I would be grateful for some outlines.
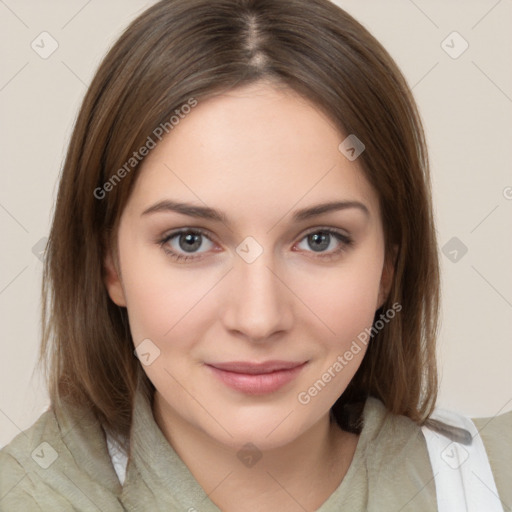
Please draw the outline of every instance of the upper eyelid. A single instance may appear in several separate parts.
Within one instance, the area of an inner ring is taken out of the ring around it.
[[[309,228],[304,232],[303,236],[306,236],[307,234],[314,233],[318,231],[323,231],[332,232],[346,236],[348,239],[350,236],[350,234],[344,230],[340,228],[337,228],[325,226],[321,226],[317,227]]]

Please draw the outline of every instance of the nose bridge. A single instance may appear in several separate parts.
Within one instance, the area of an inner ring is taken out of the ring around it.
[[[228,329],[239,331],[252,340],[262,340],[270,336],[275,332],[288,329],[291,324],[292,314],[289,293],[278,277],[273,252],[269,249],[264,251],[262,246],[253,240],[247,239],[237,247],[237,254],[231,276],[233,283],[224,320]]]

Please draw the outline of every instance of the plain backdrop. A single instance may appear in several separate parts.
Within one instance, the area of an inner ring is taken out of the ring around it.
[[[512,0],[479,0],[341,0],[336,2],[368,28],[384,45],[402,69],[416,97],[425,126],[430,153],[443,285],[442,320],[438,347],[441,382],[439,405],[473,416],[492,416],[512,409],[512,35]],[[0,220],[2,235],[0,278],[1,343],[0,392],[0,447],[33,423],[49,403],[40,375],[34,371],[40,338],[40,286],[42,265],[39,253],[49,230],[58,179],[73,123],[85,90],[104,54],[131,20],[153,3],[140,0],[1,0],[0,5],[0,97],[1,147]],[[40,54],[52,50],[52,44],[58,48],[45,59]]]

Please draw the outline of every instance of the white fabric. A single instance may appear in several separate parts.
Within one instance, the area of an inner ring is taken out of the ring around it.
[[[110,456],[116,473],[122,486],[124,484],[126,473],[126,469],[128,460],[126,454],[115,440],[106,432],[107,445]]]
[[[435,480],[438,508],[438,512],[503,512],[503,507],[499,498],[494,479],[483,442],[476,427],[470,418],[445,410],[437,409],[431,417],[445,423],[465,429],[471,434],[472,440],[471,445],[465,445],[452,441],[448,438],[424,426],[422,430],[425,437]]]

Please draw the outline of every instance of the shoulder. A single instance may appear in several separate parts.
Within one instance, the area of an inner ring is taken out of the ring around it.
[[[0,451],[0,511],[23,510],[25,511],[87,509],[92,501],[103,508],[114,511],[119,510],[116,495],[121,489],[108,455],[105,438],[101,427],[89,410],[69,409],[57,413],[52,410],[44,412],[31,427],[17,435],[11,442]]]
[[[481,418],[472,419],[481,437],[486,450],[494,477],[497,489],[503,504],[512,509],[512,487],[509,482],[512,482],[512,411],[495,417]]]
[[[45,411],[31,427],[17,435],[11,442],[0,450],[0,510],[42,510],[35,499],[36,492],[35,488],[37,483],[34,477],[37,463],[41,467],[49,463],[54,456],[51,446],[42,444],[42,438],[53,438],[57,428],[57,421],[53,411]]]
[[[502,447],[512,451],[512,411],[493,417],[479,418],[472,418],[485,444],[490,446],[503,445]]]
[[[405,497],[411,495],[411,502],[417,510],[436,506],[436,491],[437,481],[434,474],[426,438],[431,427],[421,426],[405,416],[395,415],[388,411],[382,402],[375,398],[369,398],[365,406],[363,431],[367,438],[365,446],[366,471],[370,480],[374,481],[373,487],[383,493],[392,489],[394,494],[400,493]],[[500,416],[473,420],[484,445],[495,482],[498,495],[503,504],[512,509],[512,488],[509,484],[512,480],[512,412]],[[429,437],[439,438],[439,434],[445,437],[444,444],[457,443],[471,441],[471,434],[462,430],[467,436],[461,436],[461,425],[467,424],[468,418],[453,412],[436,409],[434,417],[438,417],[445,428],[439,429],[439,425]],[[400,482],[400,490],[393,483]]]

